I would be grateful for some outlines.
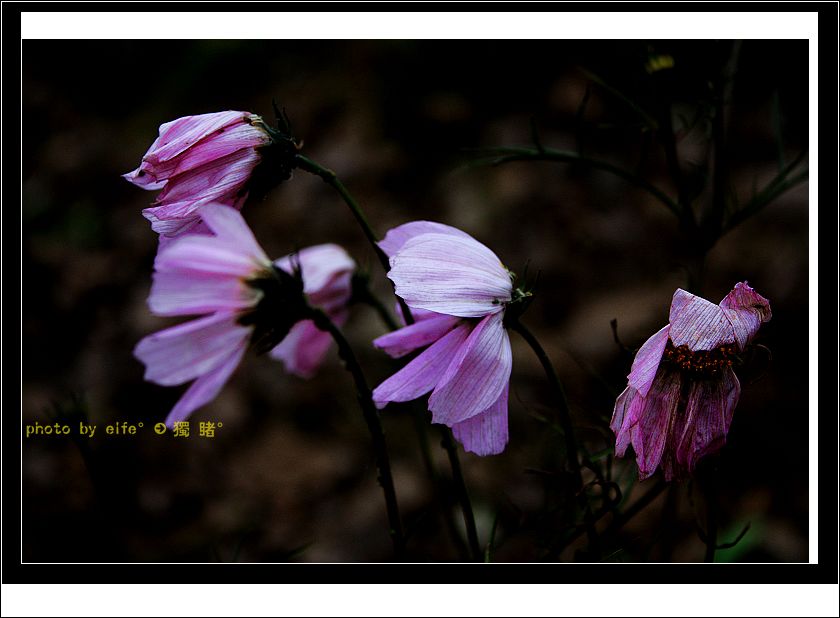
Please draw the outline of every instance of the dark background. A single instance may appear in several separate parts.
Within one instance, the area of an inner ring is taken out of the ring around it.
[[[222,422],[214,438],[156,436],[149,428],[164,417],[184,389],[147,384],[131,349],[142,337],[172,322],[152,316],[146,306],[157,239],[140,212],[154,197],[119,178],[137,165],[163,122],[188,115],[235,108],[271,117],[272,97],[285,107],[308,156],[337,171],[379,232],[422,217],[458,226],[492,248],[512,271],[541,271],[537,298],[524,319],[548,351],[567,389],[578,433],[590,453],[609,454],[612,436],[605,428],[632,361],[614,342],[609,320],[616,318],[622,342],[634,349],[666,322],[671,295],[686,282],[684,247],[675,218],[648,194],[613,176],[578,165],[543,162],[467,168],[482,147],[532,144],[532,118],[542,144],[612,161],[674,195],[660,145],[644,131],[631,105],[586,74],[591,72],[649,112],[670,101],[682,165],[700,180],[708,142],[704,123],[693,123],[733,46],[729,41],[349,41],[23,41],[23,423],[85,418],[99,426],[94,440],[42,436],[23,440],[23,561],[376,561],[390,559],[384,508],[365,427],[348,377],[333,355],[310,382],[284,375],[280,363],[249,354],[219,397],[190,420]],[[718,552],[718,561],[807,561],[808,517],[808,274],[807,187],[804,183],[722,238],[709,253],[701,294],[716,303],[743,279],[771,301],[773,316],[757,340],[772,351],[772,361],[759,354],[739,371],[743,391],[725,449],[712,461],[720,476],[720,541],[730,541],[749,523],[750,529],[736,547]],[[549,414],[550,393],[538,362],[515,333],[510,408],[510,444],[501,456],[482,458],[460,452],[483,543],[498,517],[494,561],[533,561],[555,536],[551,463],[561,440],[539,417]],[[788,162],[808,147],[807,41],[743,42],[730,105],[730,171],[734,192],[742,202],[776,175],[780,150]],[[318,179],[300,172],[265,198],[248,204],[242,212],[270,257],[323,241],[340,243],[372,274],[376,289],[390,303],[388,284],[344,204]],[[409,406],[394,406],[383,412],[401,510],[412,531],[409,548],[413,561],[459,560],[458,544],[444,522],[461,520],[455,505],[439,502],[425,470]],[[697,561],[704,557],[695,522],[704,520],[702,497],[694,483],[675,484],[630,523],[600,558],[610,561]],[[373,386],[397,367],[369,343],[385,330],[371,310],[358,306],[345,329]],[[635,482],[631,456],[612,466],[629,504],[657,481]],[[103,436],[105,424],[122,420],[145,423],[139,436]],[[440,474],[450,475],[435,426],[429,429],[431,450]],[[649,75],[644,64],[660,53],[672,56],[674,67]],[[700,210],[711,200],[708,189],[695,202]],[[575,544],[559,557],[574,560]]]

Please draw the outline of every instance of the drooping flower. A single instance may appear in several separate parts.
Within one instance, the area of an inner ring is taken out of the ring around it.
[[[143,157],[140,167],[122,176],[135,185],[148,190],[162,190],[151,208],[143,209],[143,214],[152,224],[152,229],[167,239],[189,232],[209,233],[201,225],[196,210],[202,205],[213,202],[227,205],[237,209],[241,208],[248,196],[248,182],[262,158],[260,149],[272,142],[272,137],[261,117],[247,112],[227,111],[183,117],[161,125],[158,137]]]
[[[427,404],[434,423],[448,425],[464,448],[479,455],[502,453],[508,440],[508,386],[512,365],[510,341],[503,323],[506,306],[512,300],[512,277],[497,256],[487,247],[456,228],[428,221],[414,221],[392,229],[379,244],[390,259],[391,269],[387,275],[395,283],[395,291],[411,309],[417,322],[376,339],[373,344],[395,358],[425,348],[420,354],[373,391],[374,402],[381,409],[388,403],[414,400],[432,391]]]
[[[185,235],[162,247],[156,258],[153,285],[148,302],[153,313],[163,316],[197,315],[201,317],[147,336],[136,345],[134,353],[146,366],[145,379],[164,386],[173,386],[195,380],[167,416],[166,424],[171,426],[215,398],[238,365],[250,343],[282,360],[290,372],[305,376],[313,372],[327,351],[325,341],[301,326],[311,311],[309,300],[337,319],[342,319],[349,294],[349,275],[355,263],[336,245],[312,247],[301,252],[299,262],[293,257],[282,258],[272,265],[238,211],[222,204],[207,204],[198,209],[197,214],[213,235]]]
[[[611,426],[616,436],[616,456],[623,456],[628,446],[633,445],[641,479],[650,477],[661,464],[666,480],[684,478],[692,474],[699,459],[723,448],[740,392],[740,384],[732,368],[734,362],[756,334],[761,324],[772,318],[769,302],[744,282],[739,284],[717,305],[678,288],[673,297],[668,324],[648,339],[636,354],[628,379],[628,385],[616,401]]]

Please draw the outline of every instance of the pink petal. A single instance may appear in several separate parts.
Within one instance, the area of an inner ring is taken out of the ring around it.
[[[259,152],[253,149],[242,149],[171,178],[157,198],[156,203],[160,205],[188,202],[194,202],[199,205],[227,197],[241,189],[250,177],[253,170],[261,159]]]
[[[497,401],[486,410],[462,422],[452,425],[453,436],[463,445],[465,450],[480,456],[494,455],[502,452],[508,441],[508,386],[507,383]]]
[[[635,425],[630,429],[632,446],[635,449],[640,481],[654,473],[662,458],[669,434],[669,425],[674,415],[678,413],[677,409],[680,401],[681,379],[680,373],[676,371],[659,371],[646,397],[643,398],[644,408],[640,411]]]
[[[498,398],[509,381],[512,365],[512,356],[509,338],[503,325],[503,314],[491,314],[478,323],[458,351],[429,399],[429,409],[433,414],[433,422],[451,425],[461,422],[489,408]]]
[[[249,286],[240,278],[227,275],[210,274],[191,271],[180,271],[166,272],[156,271],[153,276],[153,285],[148,301],[149,307],[154,314],[165,316],[206,314],[222,310],[232,311],[256,306],[261,297],[261,292]]]
[[[377,244],[389,258],[397,253],[409,239],[419,235],[428,233],[443,234],[448,234],[462,237],[471,238],[468,234],[456,228],[440,223],[421,220],[407,223],[393,228],[386,233],[385,238]]]
[[[271,350],[269,354],[273,358],[282,362],[286,372],[306,379],[311,378],[322,364],[332,343],[332,336],[318,329],[312,320],[305,320],[295,324],[281,343]],[[346,321],[347,313],[346,312],[332,317],[333,322],[340,326]]]
[[[334,244],[323,244],[305,248],[294,254],[279,259],[274,262],[276,266],[291,274],[295,264],[299,263],[304,283],[304,292],[308,295],[315,295],[329,287],[339,276],[348,274],[355,270],[355,262],[343,248]]]
[[[511,299],[512,285],[510,275],[493,252],[485,246],[471,238],[444,234],[422,234],[407,241],[396,255],[391,258],[391,269],[387,275],[395,284],[395,291],[410,307],[424,309],[462,317],[481,317],[502,311],[505,303]]]
[[[218,313],[178,325],[147,336],[138,343],[134,351],[135,356],[146,365],[145,379],[166,386],[181,384],[213,370],[225,361],[233,350],[247,343],[253,327],[245,327],[237,324],[238,314],[229,312]]]
[[[122,175],[125,179],[136,186],[146,190],[158,190],[163,188],[166,184],[166,179],[156,180],[152,175],[142,168],[142,163],[141,166],[130,172]]]
[[[219,239],[238,247],[242,253],[250,256],[262,263],[268,263],[268,258],[256,240],[251,230],[238,210],[230,206],[216,203],[210,203],[201,207],[197,212],[207,226]]]
[[[158,255],[155,260],[155,270],[162,272],[198,272],[207,274],[249,277],[263,269],[267,268],[270,262],[261,263],[254,257],[246,253],[239,247],[216,237],[186,235],[168,244]]]
[[[164,124],[160,126],[158,138],[143,158],[148,159],[155,163],[170,160],[207,137],[226,127],[237,124],[244,124],[253,117],[249,112],[230,111],[220,112],[182,117]]]
[[[732,325],[739,348],[743,350],[756,334],[761,324],[770,320],[772,316],[769,301],[754,291],[748,284],[745,282],[736,284],[735,288],[719,303]]]
[[[376,406],[381,409],[390,402],[399,402],[413,400],[432,390],[438,383],[445,372],[452,359],[465,341],[470,333],[471,328],[469,324],[461,324],[442,337],[395,374],[380,384],[372,393]]]
[[[721,307],[678,288],[673,297],[670,312],[670,338],[675,346],[686,345],[692,350],[710,350],[724,344],[734,343],[735,339],[732,325]]]
[[[645,398],[639,394],[637,390],[629,385],[617,398],[610,426],[616,436],[615,454],[619,457],[624,456],[631,439],[631,429],[638,421],[639,417],[645,406]]]
[[[740,385],[733,371],[728,367],[718,379],[695,380],[692,384],[685,411],[685,428],[676,447],[676,459],[678,464],[691,474],[697,462],[706,455],[717,451],[724,445],[734,411],[740,395]]]
[[[165,424],[171,429],[176,422],[182,421],[189,417],[193,411],[206,404],[216,397],[233,372],[238,366],[247,348],[247,343],[243,343],[237,347],[212,370],[199,377],[187,390],[170,412],[166,419]]]
[[[429,317],[404,328],[386,334],[373,341],[374,346],[385,351],[389,355],[394,358],[398,358],[434,342],[451,330],[460,322],[461,318],[432,313],[433,317]]]
[[[419,322],[428,319],[443,315],[436,312],[420,309],[408,308],[415,322]],[[397,300],[394,304],[394,311],[400,324],[406,326],[400,303]]]
[[[669,337],[670,325],[666,325],[645,342],[638,351],[634,359],[628,379],[628,384],[636,389],[642,397],[646,396],[654,379]]]

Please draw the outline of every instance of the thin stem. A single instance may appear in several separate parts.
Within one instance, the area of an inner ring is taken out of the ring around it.
[[[542,365],[547,378],[555,395],[559,416],[559,420],[565,435],[568,465],[576,478],[578,489],[582,486],[581,464],[578,455],[578,450],[571,420],[568,402],[565,391],[547,354],[534,335],[520,322],[516,320],[509,324],[509,328],[520,334],[530,346]]]
[[[327,184],[337,191],[344,201],[349,207],[352,213],[374,251],[386,274],[390,269],[390,263],[388,257],[378,244],[378,237],[367,220],[360,206],[337,176],[334,171],[322,166],[303,155],[297,154],[294,158],[298,168],[318,176]],[[406,323],[411,325],[414,321],[409,309],[401,297],[397,297]]]
[[[441,426],[442,439],[441,444],[448,454],[453,475],[453,479],[462,510],[470,549],[474,560],[479,562],[483,560],[483,554],[479,544],[474,516],[465,482],[461,468],[456,445],[448,427]]]
[[[354,290],[354,298],[355,302],[363,303],[374,309],[379,316],[383,323],[390,332],[401,328],[384,305],[366,286],[363,290]]]
[[[341,332],[321,310],[313,309],[312,318],[317,328],[330,334],[338,346],[339,355],[344,361],[354,380],[359,403],[372,438],[377,468],[379,472],[378,480],[383,490],[389,524],[389,532],[397,559],[402,559],[405,551],[405,540],[396,497],[384,433],[380,422],[379,413],[373,402],[371,393],[355,354]]]
[[[547,148],[540,149],[508,147],[496,149],[498,156],[482,160],[476,163],[489,163],[493,165],[499,165],[516,161],[525,161],[542,160],[584,164],[590,167],[608,172],[625,180],[645,190],[666,206],[679,218],[683,217],[681,205],[669,197],[658,188],[631,172],[605,161],[581,155],[573,152],[563,151]]]
[[[606,530],[604,535],[612,534],[616,532],[640,512],[653,502],[668,486],[667,482],[660,480],[656,485],[624,512],[614,518]]]

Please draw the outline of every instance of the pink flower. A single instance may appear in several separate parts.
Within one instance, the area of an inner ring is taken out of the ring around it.
[[[152,229],[168,239],[189,231],[207,233],[206,229],[199,225],[198,207],[211,202],[220,203],[239,209],[247,198],[247,184],[255,168],[261,160],[260,148],[270,143],[272,139],[261,118],[248,112],[227,111],[179,118],[160,126],[159,135],[142,159],[141,165],[135,170],[122,176],[130,182],[147,190],[162,190],[152,207],[145,209],[142,214],[152,222]]]
[[[145,379],[164,386],[173,386],[195,380],[167,416],[166,424],[171,426],[215,398],[238,365],[251,341],[281,360],[289,371],[301,375],[310,375],[324,357],[330,336],[311,332],[308,321],[302,322],[311,310],[307,299],[337,319],[343,319],[350,293],[349,279],[355,264],[340,247],[324,245],[300,251],[299,269],[293,268],[294,258],[283,258],[271,264],[238,211],[222,204],[207,204],[196,212],[214,236],[186,235],[171,242],[158,253],[149,305],[153,313],[163,316],[198,315],[204,316],[145,337],[136,347],[134,353],[146,366]]]
[[[433,422],[448,425],[466,450],[482,455],[502,453],[508,440],[508,386],[512,365],[511,347],[503,322],[505,309],[512,297],[512,276],[492,251],[462,231],[439,223],[416,221],[393,228],[379,244],[390,259],[391,269],[387,276],[395,283],[395,291],[413,311],[417,322],[376,339],[374,345],[396,358],[421,349],[426,349],[373,391],[374,402],[381,409],[389,402],[402,402],[418,398],[431,391],[428,403]]]
[[[633,445],[641,479],[649,477],[661,463],[667,481],[692,475],[697,462],[706,455],[718,451],[724,444],[740,393],[740,385],[732,367],[738,355],[753,338],[762,324],[771,318],[769,302],[744,283],[739,284],[717,305],[680,289],[675,292],[670,309],[669,324],[649,338],[638,351],[628,378],[628,385],[616,401],[611,426],[616,436],[616,456],[623,456],[628,446]]]

